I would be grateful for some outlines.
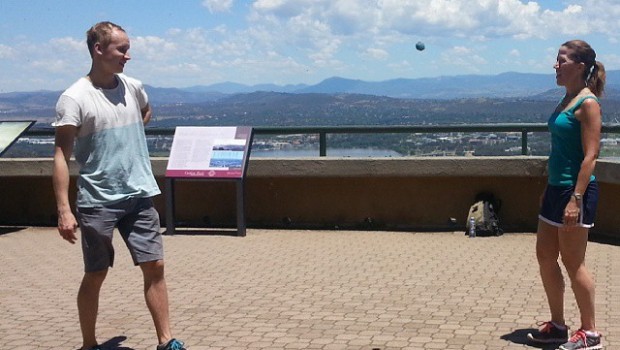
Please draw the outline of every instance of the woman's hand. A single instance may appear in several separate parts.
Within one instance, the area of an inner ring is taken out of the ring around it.
[[[579,219],[581,215],[579,203],[578,204],[574,196],[568,203],[565,208],[564,211],[563,223],[567,226],[574,226],[579,223]]]

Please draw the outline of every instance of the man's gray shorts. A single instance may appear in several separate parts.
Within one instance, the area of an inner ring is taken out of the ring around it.
[[[77,217],[81,231],[83,256],[84,258],[85,272],[92,272],[104,270],[114,265],[114,250],[112,242],[114,228],[117,227],[129,250],[135,265],[163,259],[163,245],[158,212],[154,208],[151,198],[133,198],[122,202],[103,207],[77,209]]]

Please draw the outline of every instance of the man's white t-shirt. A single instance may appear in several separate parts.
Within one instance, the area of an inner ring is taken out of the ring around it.
[[[72,125],[78,127],[74,152],[76,161],[80,164],[80,175],[78,181],[77,207],[98,207],[113,204],[131,198],[150,197],[161,193],[153,175],[145,136],[141,110],[148,104],[148,98],[141,82],[119,73],[117,77],[119,84],[115,89],[98,89],[85,77],[79,79],[61,95],[56,106],[56,120],[52,126]]]

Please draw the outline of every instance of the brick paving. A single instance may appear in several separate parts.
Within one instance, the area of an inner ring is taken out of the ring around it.
[[[529,233],[470,239],[459,233],[418,233],[396,232],[270,230],[248,229],[247,236],[181,234],[165,237],[167,279],[170,293],[172,327],[176,337],[185,341],[191,350],[222,349],[360,349],[364,350],[429,349],[535,349],[526,343],[526,334],[549,317],[534,255],[535,236]],[[82,273],[80,245],[71,245],[60,239],[54,228],[25,228],[0,232],[0,349],[77,349],[81,343],[75,300]],[[99,341],[110,349],[129,350],[154,349],[155,333],[143,299],[140,270],[134,267],[120,237],[115,236],[116,265],[110,272],[102,290],[98,328]],[[620,246],[590,242],[587,262],[597,281],[597,320],[608,350],[620,349]],[[571,326],[578,327],[578,314],[571,294],[567,294],[566,313]]]

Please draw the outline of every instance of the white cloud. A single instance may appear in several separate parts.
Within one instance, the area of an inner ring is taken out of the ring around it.
[[[388,58],[389,57],[389,53],[385,50],[377,48],[367,48],[363,54],[364,57],[367,57],[376,60],[384,60]]]
[[[620,69],[620,55],[616,54],[609,54],[607,55],[602,55],[601,57],[597,57],[597,60],[602,61],[605,66],[606,70],[614,69],[615,70]]]
[[[88,51],[84,41],[66,37],[62,37],[34,43],[22,38],[15,44],[11,45],[0,44],[0,56],[1,60],[0,67],[3,73],[2,84],[10,84],[11,90],[16,91],[27,91],[45,89],[64,89],[78,77],[87,73],[90,63]]]
[[[159,37],[151,36],[139,36],[131,39],[131,43],[130,56],[137,55],[141,60],[158,61],[166,60],[175,55],[178,51],[178,47],[176,43]]]
[[[332,40],[330,41],[326,41],[324,46],[319,48],[318,51],[315,51],[309,54],[309,57],[313,60],[316,65],[320,67],[333,66],[340,66],[342,63],[338,60],[333,58],[340,45],[340,40]]]
[[[360,34],[375,33],[378,31],[380,24],[380,9],[378,4],[370,1],[348,0],[337,0],[329,2],[329,7],[326,7],[323,15],[325,16],[333,33],[339,35],[347,35],[356,36]]]
[[[232,8],[233,4],[233,0],[203,0],[202,5],[208,9],[211,13],[224,12],[228,11]]]
[[[467,37],[471,36],[529,38],[544,38],[559,31],[569,34],[590,33],[596,31],[611,35],[620,32],[616,19],[620,16],[620,4],[614,4],[612,0],[587,0],[584,5],[569,4],[561,11],[544,10],[536,1],[504,0],[379,0],[372,1],[364,0],[257,0],[253,4],[255,18],[268,22],[267,18],[282,25],[288,23],[312,23],[316,21],[324,24],[332,35],[360,36],[365,34],[386,35],[394,31],[407,35],[417,35],[440,36],[447,35]]]
[[[57,59],[53,60],[49,59],[45,59],[43,60],[38,60],[30,62],[30,66],[37,70],[53,73],[65,73],[72,70],[68,61]]]
[[[271,33],[254,28],[238,32],[221,31],[218,27],[208,30],[197,28],[169,31],[161,37],[150,36],[131,38],[131,53],[136,61],[129,64],[127,72],[152,85],[159,86],[184,86],[213,83],[222,80],[246,82],[255,78],[255,83],[272,82],[274,77],[281,79],[285,77],[294,81],[296,76],[310,70],[307,66],[288,54],[274,42]],[[337,43],[325,42],[325,46],[315,50],[308,50],[314,54],[313,58],[323,66],[333,62],[332,53],[338,47]]]
[[[15,57],[16,57],[16,53],[14,49],[12,47],[1,44],[0,45],[0,59],[11,59]]]
[[[480,72],[482,71],[481,67],[488,63],[486,59],[479,55],[477,50],[462,46],[456,46],[446,51],[440,55],[444,65],[458,66],[470,72]]]
[[[406,73],[410,72],[413,68],[413,66],[410,62],[406,60],[404,60],[397,62],[388,64],[387,66],[391,69],[397,72]]]
[[[318,5],[322,5],[326,0],[255,0],[252,6],[256,11],[263,13],[267,15],[270,14],[277,17],[288,18],[296,16],[309,9],[312,10]]]
[[[588,18],[587,22],[593,33],[600,33],[609,37],[613,41],[617,42],[620,38],[620,21],[617,20],[620,18],[620,3],[613,0],[588,0],[584,5],[585,13],[581,20],[584,18]]]
[[[53,38],[48,42],[52,45],[56,46],[60,49],[75,51],[87,50],[86,40],[76,40],[75,38],[67,37],[62,38]]]

